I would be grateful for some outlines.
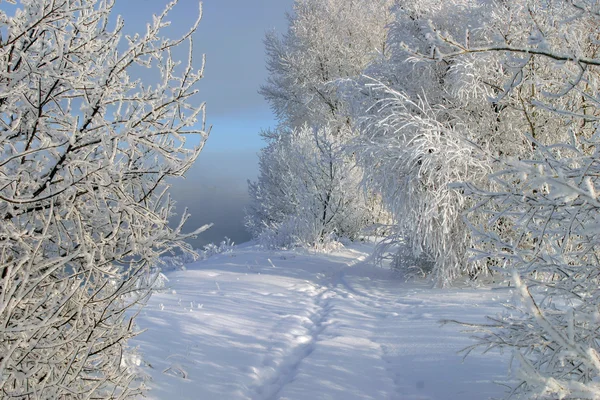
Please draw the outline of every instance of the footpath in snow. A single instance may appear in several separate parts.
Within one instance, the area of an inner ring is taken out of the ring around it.
[[[432,289],[425,284],[406,283],[396,278],[391,271],[374,267],[365,261],[371,248],[358,246],[327,255],[304,252],[266,252],[251,246],[241,246],[229,254],[222,254],[187,266],[187,270],[167,273],[169,291],[154,295],[138,319],[138,325],[148,330],[132,342],[143,352],[145,372],[151,377],[149,399],[324,399],[479,400],[502,396],[504,388],[493,382],[506,380],[507,358],[491,352],[484,356],[474,353],[463,361],[458,351],[474,343],[456,326],[440,326],[440,319],[456,319],[467,322],[485,322],[484,317],[502,311],[500,303],[509,297],[508,292],[483,289]]]

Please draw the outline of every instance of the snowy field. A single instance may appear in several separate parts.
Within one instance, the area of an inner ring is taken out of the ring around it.
[[[154,295],[138,320],[139,326],[148,330],[133,342],[144,354],[146,373],[151,376],[149,399],[326,399],[479,400],[502,396],[504,388],[493,382],[507,380],[506,356],[474,353],[463,361],[458,351],[473,343],[457,326],[440,326],[439,319],[457,319],[468,322],[484,322],[484,316],[501,311],[500,303],[509,297],[507,290],[433,289],[424,284],[403,282],[387,270],[370,265],[367,258],[369,247],[353,246],[328,255],[299,252],[265,252],[249,245],[236,248],[232,254],[222,254],[187,266],[187,270],[168,273],[170,291]]]

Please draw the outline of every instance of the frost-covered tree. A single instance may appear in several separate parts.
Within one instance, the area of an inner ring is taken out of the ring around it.
[[[358,187],[362,178],[362,173],[358,168],[348,169],[350,164],[344,151],[343,139],[336,135],[329,128],[312,128],[307,125],[296,131],[286,134],[265,132],[263,136],[268,142],[268,146],[261,151],[260,162],[260,180],[249,185],[252,200],[248,210],[247,227],[266,247],[325,246],[333,239],[340,237],[355,239],[363,228],[374,221],[364,220],[373,214],[373,210],[366,210],[368,203],[363,192],[357,192],[348,189]]]
[[[366,76],[354,85],[349,85],[349,95],[354,101],[354,112],[360,122],[360,134],[356,142],[356,153],[365,172],[366,181],[373,189],[382,193],[385,205],[393,213],[395,222],[390,235],[379,249],[381,254],[408,246],[413,257],[424,259],[438,284],[446,284],[465,273],[472,277],[491,271],[486,260],[469,261],[468,250],[474,245],[461,216],[471,201],[453,187],[456,182],[469,181],[483,187],[494,184],[484,177],[496,168],[497,160],[507,156],[530,158],[535,148],[527,138],[528,134],[545,143],[568,138],[564,121],[549,124],[554,109],[586,102],[573,94],[544,99],[548,107],[536,107],[542,97],[560,83],[561,78],[549,61],[502,52],[475,52],[461,51],[466,46],[479,49],[496,40],[521,40],[527,24],[524,14],[535,11],[534,4],[519,0],[502,2],[462,0],[452,1],[399,1],[395,22],[389,27],[388,57],[378,60],[365,71]],[[498,225],[497,230],[508,230],[507,226]]]
[[[321,241],[332,234],[355,237],[356,221],[372,221],[378,215],[377,196],[371,195],[365,196],[359,186],[360,180],[354,178],[362,173],[356,166],[354,156],[342,151],[349,139],[355,135],[350,114],[340,94],[340,81],[358,76],[373,58],[385,52],[387,25],[391,17],[390,0],[355,0],[351,1],[331,0],[297,0],[287,34],[281,38],[274,34],[267,35],[266,43],[269,78],[261,92],[270,103],[279,121],[279,127],[268,134],[268,148],[261,154],[261,169],[258,181],[249,187],[253,205],[249,209],[248,224],[253,234],[258,237],[264,232],[271,237],[284,228],[283,221],[305,221],[311,228],[301,229],[307,236],[291,241],[301,243],[314,243],[316,232]],[[342,188],[337,182],[305,185],[302,193],[288,188],[288,172],[302,175],[303,168],[319,175],[312,178],[314,182],[341,178],[345,184]],[[290,162],[299,160],[291,144],[302,143],[303,148],[320,149],[320,157],[304,157],[299,165],[294,166]],[[314,198],[325,210],[305,213],[306,204],[299,205],[299,194]],[[335,201],[329,201],[333,186],[346,192]],[[366,215],[352,217],[346,222],[340,216],[349,216],[361,211]],[[287,167],[280,167],[276,159],[282,160]],[[313,221],[307,221],[307,215],[313,215]],[[290,229],[286,228],[285,237],[289,237]],[[363,202],[362,206],[357,206],[356,202]],[[339,158],[332,161],[332,155]]]
[[[600,253],[597,245],[600,238],[600,204],[597,193],[600,187],[600,143],[596,136],[591,140],[575,140],[571,143],[561,143],[548,146],[535,141],[537,158],[528,160],[508,160],[504,162],[505,169],[495,174],[492,178],[498,183],[495,191],[483,191],[466,184],[465,191],[480,201],[472,211],[478,221],[487,221],[473,226],[477,258],[493,259],[501,272],[516,285],[516,303],[504,314],[490,317],[490,325],[481,327],[484,331],[478,334],[478,345],[487,348],[501,348],[513,351],[519,381],[511,394],[518,398],[532,399],[596,399],[600,397],[600,386],[597,381],[600,374],[600,321],[597,302],[600,297]],[[510,235],[496,229],[498,223],[511,226]]]
[[[438,284],[444,285],[459,277],[467,274],[473,277],[488,270],[485,265],[467,262],[471,241],[461,215],[467,207],[467,199],[450,186],[454,183],[468,180],[481,182],[491,170],[489,159],[480,155],[479,148],[494,152],[517,152],[524,139],[506,122],[520,120],[513,109],[499,107],[487,100],[498,96],[504,67],[500,57],[492,55],[478,58],[467,56],[448,61],[442,59],[431,62],[422,56],[435,54],[435,29],[463,35],[466,26],[476,31],[469,39],[476,42],[483,40],[490,34],[487,24],[494,6],[487,1],[407,1],[397,2],[394,22],[390,24],[386,56],[378,58],[364,72],[364,76],[346,88],[360,132],[354,143],[355,152],[365,173],[365,185],[381,195],[385,206],[392,213],[394,221],[388,235],[378,248],[377,253],[382,258],[392,257],[397,267],[414,265],[406,256],[417,262],[419,268],[432,275]]]
[[[183,175],[197,157],[207,136],[203,129],[204,107],[192,101],[203,72],[192,67],[191,39],[200,19],[180,40],[163,39],[160,35],[173,2],[148,25],[145,33],[123,37],[123,21],[111,15],[113,0],[21,0],[13,16],[0,9],[0,212],[0,398],[122,398],[136,395],[142,387],[128,361],[127,339],[136,334],[134,323],[136,306],[144,303],[152,284],[149,270],[160,254],[177,247],[190,252],[181,230],[186,215],[174,230],[167,223],[174,210],[164,179]],[[152,68],[160,79],[150,86],[131,76],[130,70],[142,67]],[[171,56],[171,50],[188,41],[190,49],[186,63],[181,64]],[[188,136],[200,137],[200,146],[190,147],[185,141]]]
[[[497,159],[497,170],[490,178],[492,184],[485,187],[466,182],[461,189],[476,202],[468,215],[473,231],[476,258],[493,262],[516,286],[517,302],[509,312],[491,318],[491,322],[478,337],[480,345],[487,349],[497,347],[513,351],[518,381],[508,397],[532,399],[600,399],[600,343],[598,310],[600,254],[598,250],[600,205],[598,201],[599,151],[598,118],[600,114],[598,38],[599,4],[593,0],[576,2],[531,0],[506,2],[506,13],[496,15],[497,21],[505,21],[506,29],[487,43],[465,43],[446,33],[436,32],[434,36],[440,45],[438,56],[447,59],[467,55],[504,54],[513,64],[504,86],[500,104],[512,105],[518,99],[527,122],[524,130],[531,150],[529,156],[504,156]]]
[[[348,115],[344,102],[339,93],[339,80],[358,77],[369,64],[378,55],[386,53],[387,35],[387,25],[392,19],[391,7],[394,0],[297,0],[294,4],[293,14],[289,16],[289,28],[284,36],[280,37],[273,32],[266,36],[267,66],[269,73],[267,84],[262,87],[261,92],[269,102],[279,121],[291,128],[301,128],[306,122],[310,125],[321,125],[328,124],[337,129],[344,126],[349,126]]]
[[[466,179],[481,182],[491,170],[486,160],[482,158],[464,135],[469,126],[453,116],[452,110],[430,104],[423,98],[412,99],[405,94],[386,86],[377,86],[376,90],[383,98],[376,103],[377,111],[365,120],[365,125],[355,143],[360,165],[365,169],[364,183],[374,191],[381,192],[384,206],[392,213],[393,222],[388,228],[388,233],[375,250],[378,259],[391,259],[394,268],[403,269],[410,274],[414,273],[430,275],[439,286],[447,285],[460,276],[470,274],[473,278],[482,271],[479,263],[467,263],[471,240],[462,216],[469,204],[467,198],[452,188],[452,184]]]

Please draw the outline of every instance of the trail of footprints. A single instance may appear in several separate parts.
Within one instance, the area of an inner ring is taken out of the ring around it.
[[[252,399],[259,400],[275,400],[287,384],[293,381],[302,362],[312,354],[319,339],[327,327],[327,322],[333,309],[332,298],[337,294],[328,287],[321,287],[315,296],[308,317],[294,317],[301,319],[301,329],[295,328],[287,333],[294,335],[294,344],[288,348],[274,347],[269,348],[261,366],[256,370],[259,383],[254,389],[255,395]],[[279,324],[273,328],[277,332],[279,327],[285,324],[287,319],[294,316],[282,317]],[[276,333],[270,338],[276,341]]]
[[[255,368],[256,384],[252,389],[251,399],[256,400],[277,400],[286,386],[297,377],[299,367],[314,351],[318,341],[323,339],[334,309],[333,298],[346,299],[354,303],[371,309],[371,314],[384,320],[389,317],[399,317],[398,313],[394,312],[390,313],[382,309],[381,302],[385,302],[387,299],[369,295],[364,295],[362,291],[356,290],[349,285],[344,278],[344,273],[343,269],[321,281],[321,286],[308,282],[309,286],[293,286],[289,290],[306,292],[307,298],[311,299],[305,315],[282,315],[280,321],[273,329],[273,335],[269,338],[274,344],[267,349],[265,358],[259,367]],[[398,310],[402,309],[405,321],[421,317],[421,313],[407,310],[423,306],[422,301],[405,298],[395,302]],[[391,368],[388,349],[380,345],[382,362],[390,379],[398,391],[400,381],[398,373]],[[293,338],[291,347],[289,341],[290,334]]]

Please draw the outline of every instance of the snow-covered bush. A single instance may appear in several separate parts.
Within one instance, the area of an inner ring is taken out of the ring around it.
[[[600,115],[598,42],[599,4],[595,1],[568,2],[532,0],[507,2],[503,5],[509,12],[497,15],[497,26],[505,26],[504,34],[485,44],[473,45],[463,43],[447,34],[438,33],[435,37],[446,49],[437,55],[447,60],[465,54],[505,54],[513,65],[498,104],[516,107],[518,99],[528,124],[522,129],[528,138],[529,156],[499,156],[488,186],[481,186],[468,181],[459,188],[475,202],[468,215],[475,246],[475,258],[491,265],[515,284],[518,300],[514,307],[502,315],[494,317],[478,336],[478,344],[486,349],[497,348],[513,351],[518,381],[509,396],[527,399],[600,399],[600,315],[598,311],[600,258],[598,243],[600,239],[600,204],[598,197],[600,170],[600,135],[598,121]]]
[[[306,125],[303,128],[268,137],[270,141],[267,147],[261,151],[259,181],[250,184],[251,203],[248,208],[247,225],[250,231],[264,246],[272,247],[315,246],[330,240],[337,236],[351,238],[356,238],[363,227],[372,222],[368,220],[371,210],[366,210],[368,204],[362,191],[356,191],[362,178],[361,170],[353,166],[344,151],[343,139],[333,133],[328,128],[314,129]]]
[[[346,93],[353,105],[354,120],[359,122],[355,150],[360,165],[365,172],[365,186],[382,195],[385,207],[393,214],[395,223],[381,251],[389,249],[394,240],[410,244],[414,258],[424,257],[434,263],[432,272],[438,284],[447,284],[461,275],[477,276],[489,272],[490,260],[468,261],[468,250],[474,244],[461,214],[471,206],[471,200],[452,187],[455,183],[467,181],[490,190],[495,183],[484,176],[500,167],[498,161],[506,157],[531,158],[535,148],[527,138],[528,134],[545,144],[569,139],[569,116],[557,117],[561,110],[589,109],[585,97],[593,92],[596,83],[591,83],[583,97],[565,86],[562,68],[569,74],[572,84],[579,85],[582,70],[570,65],[555,68],[556,59],[520,52],[504,52],[511,47],[504,43],[495,47],[498,51],[485,51],[489,43],[506,39],[514,47],[516,43],[546,45],[536,28],[547,34],[546,40],[559,40],[560,35],[553,33],[553,24],[559,20],[548,17],[551,12],[568,18],[568,8],[576,9],[566,3],[520,0],[497,2],[463,0],[449,1],[436,0],[418,1],[406,0],[398,3],[395,22],[390,25],[386,57],[380,57],[365,70],[366,77],[346,86]],[[589,135],[589,123],[576,127],[577,135]],[[579,51],[584,45],[570,44],[570,51]],[[497,225],[496,229],[509,231],[509,225]]]
[[[407,95],[384,86],[379,86],[383,99],[377,102],[375,116],[367,119],[356,146],[360,161],[367,173],[365,178],[372,189],[382,193],[384,203],[392,212],[396,223],[377,249],[378,258],[392,258],[397,260],[407,254],[393,255],[393,251],[411,249],[411,259],[424,261],[423,270],[428,271],[439,285],[445,285],[463,274],[477,275],[480,271],[480,264],[467,262],[471,242],[462,215],[467,207],[467,198],[449,185],[454,182],[459,182],[465,179],[481,182],[491,170],[489,166],[463,134],[470,128],[454,117],[452,111],[444,107],[431,105],[424,100],[413,101]]]
[[[232,253],[234,249],[235,243],[229,238],[225,237],[219,244],[210,243],[204,246],[203,249],[197,249],[193,252],[187,252],[172,256],[161,256],[158,261],[155,270],[162,272],[185,269],[185,265],[201,260],[205,260],[215,255],[220,254]]]
[[[174,229],[168,227],[168,218],[175,212],[164,181],[169,176],[182,176],[195,160],[203,146],[186,146],[186,136],[206,138],[202,125],[204,106],[191,103],[203,72],[192,67],[191,38],[200,20],[178,41],[159,37],[173,3],[152,21],[144,34],[123,38],[123,20],[111,16],[112,0],[21,0],[13,17],[0,9],[0,219],[0,398],[124,398],[138,394],[141,386],[134,371],[122,362],[128,351],[127,339],[135,335],[134,312],[127,311],[145,302],[151,286],[150,269],[161,254],[175,247],[191,252],[181,228],[186,218]],[[131,67],[151,67],[161,79],[150,87],[129,76]],[[170,51],[190,39],[189,63],[181,65],[171,57]]]
[[[598,300],[600,296],[600,206],[597,191],[600,187],[600,142],[597,136],[592,140],[576,140],[571,144],[559,144],[548,146],[535,142],[538,158],[531,160],[506,160],[504,170],[492,176],[499,186],[496,192],[483,192],[467,184],[464,189],[480,201],[471,213],[482,214],[487,223],[473,226],[477,242],[476,257],[496,260],[499,270],[515,282],[519,297],[516,307],[494,320],[493,329],[479,337],[480,343],[487,347],[511,348],[515,351],[521,383],[514,391],[526,398],[552,399],[561,398],[595,399],[600,396],[600,385],[596,382],[600,376],[600,315],[598,311]],[[511,225],[510,235],[499,234],[495,226],[499,223]]]
[[[345,85],[345,92],[352,109],[358,132],[352,148],[364,173],[363,185],[373,192],[381,194],[384,206],[392,214],[393,220],[386,237],[377,249],[377,258],[399,260],[404,259],[407,248],[411,251],[410,257],[440,285],[446,285],[462,275],[476,276],[488,272],[486,264],[468,262],[468,251],[472,243],[462,216],[469,205],[467,198],[450,186],[454,183],[464,181],[485,182],[486,174],[492,171],[492,160],[486,154],[502,152],[519,152],[520,135],[508,124],[507,120],[519,121],[513,109],[496,107],[487,100],[498,95],[497,85],[502,79],[502,59],[497,56],[473,57],[469,55],[447,62],[443,60],[431,61],[422,56],[434,53],[435,27],[448,32],[461,33],[466,25],[475,30],[470,40],[481,41],[488,35],[485,26],[492,8],[487,2],[429,0],[413,1],[400,1],[395,9],[395,20],[389,27],[387,53],[373,62],[364,72],[365,76]],[[395,263],[397,268],[407,263]]]
[[[210,243],[204,246],[200,254],[201,259],[207,259],[215,255],[221,254],[225,254],[233,252],[235,244],[232,240],[226,237],[218,244]]]

